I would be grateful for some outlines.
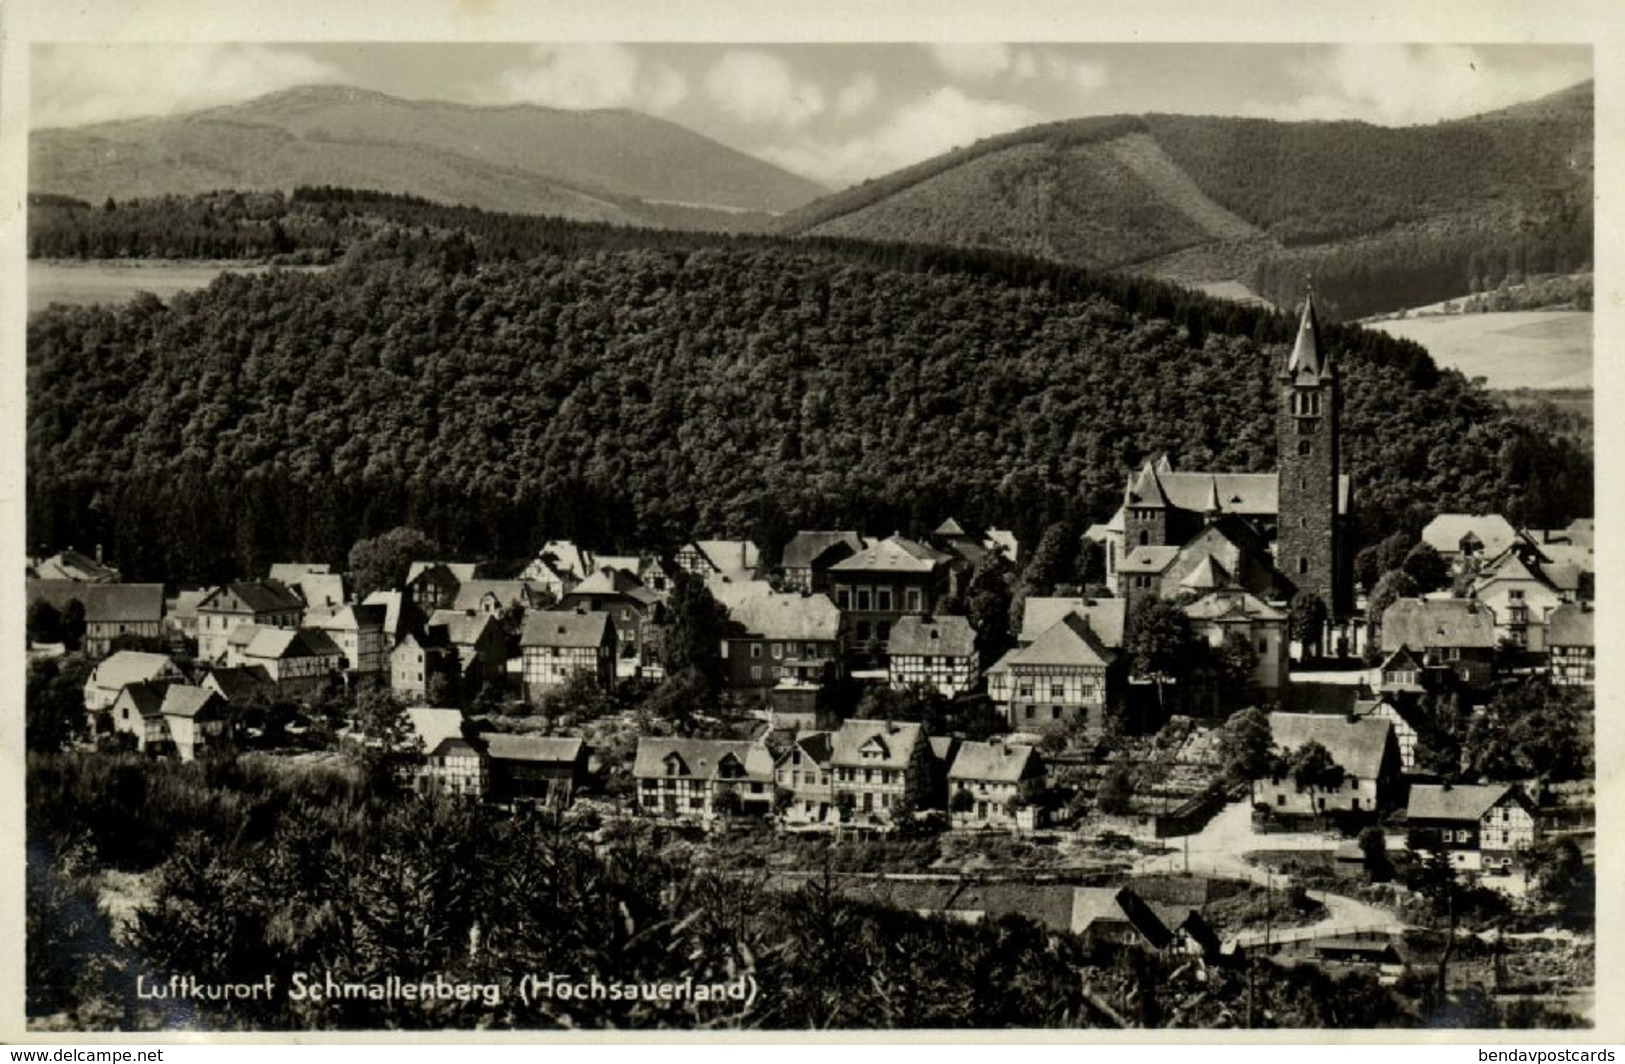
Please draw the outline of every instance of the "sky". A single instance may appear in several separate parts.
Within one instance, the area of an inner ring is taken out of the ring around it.
[[[929,44],[639,43],[544,44],[180,44],[38,43],[30,49],[30,120],[35,129],[181,112],[241,101],[298,84],[348,84],[403,97],[489,105],[534,104],[563,108],[629,108],[657,115],[834,188],[865,180],[989,136],[1040,122],[1097,114],[1161,112],[1237,115],[1288,120],[1356,119],[1389,126],[1428,123],[1510,105],[1561,89],[1592,76],[1592,51],[1586,45],[1013,43]]]

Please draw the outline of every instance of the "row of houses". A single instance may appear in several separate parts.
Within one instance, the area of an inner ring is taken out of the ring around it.
[[[1033,746],[927,736],[921,724],[853,718],[833,730],[803,731],[776,756],[765,740],[716,740],[640,737],[633,769],[637,808],[651,815],[707,821],[734,810],[746,815],[764,815],[777,810],[786,824],[800,826],[849,822],[870,825],[892,824],[899,815],[931,809],[948,810],[958,826],[1011,826],[1044,788],[1045,766]]]

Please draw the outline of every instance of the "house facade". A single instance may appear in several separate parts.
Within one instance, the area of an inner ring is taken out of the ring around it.
[[[941,600],[951,594],[951,555],[896,534],[871,545],[829,568],[834,603],[847,621],[851,652],[861,657],[876,661],[883,655],[894,624],[904,616],[935,612]]]
[[[490,791],[490,760],[484,751],[468,740],[460,737],[447,737],[439,741],[434,748],[426,752],[424,762],[419,768],[414,782],[419,793],[433,793],[483,800]]]
[[[1555,609],[1548,619],[1547,636],[1548,667],[1553,682],[1560,686],[1577,686],[1590,687],[1595,685],[1595,612],[1581,604],[1566,604]]]
[[[428,697],[429,685],[439,675],[454,683],[459,674],[456,650],[441,639],[435,639],[420,631],[407,631],[390,653],[390,688],[392,693],[406,701],[423,701]]]
[[[789,792],[791,799],[783,809],[783,818],[789,824],[821,824],[833,821],[835,805],[831,760],[833,752],[832,735],[829,731],[809,731],[798,734],[788,750],[780,757],[775,766],[775,786],[782,791]]]
[[[118,651],[100,662],[87,679],[84,688],[84,701],[87,710],[93,712],[109,708],[126,685],[146,681],[185,682],[186,676],[172,658],[165,654],[131,651]]]
[[[1374,814],[1393,805],[1402,765],[1391,722],[1380,718],[1350,718],[1342,715],[1273,712],[1268,715],[1274,747],[1286,758],[1312,741],[1324,747],[1343,774],[1335,786],[1301,785],[1288,774],[1258,781],[1254,787],[1255,799],[1280,816],[1305,817],[1336,813]]]
[[[616,680],[617,630],[608,615],[600,612],[561,611],[534,611],[527,613],[521,638],[522,680],[526,702],[534,706],[549,691],[565,683],[577,672],[584,672],[594,677],[599,686],[606,690],[612,689]]]
[[[385,627],[387,612],[383,605],[352,605],[324,611],[311,611],[307,616],[307,627],[324,632],[339,648],[343,659],[342,668],[357,678],[380,679],[384,676],[388,662],[389,640]]]
[[[639,666],[655,659],[653,634],[655,626],[664,619],[664,606],[658,595],[642,585],[636,576],[621,569],[605,566],[596,570],[577,584],[560,600],[559,609],[592,611],[608,616],[615,627],[618,658],[618,672],[623,676],[636,675]]]
[[[1223,647],[1232,634],[1242,637],[1258,656],[1251,680],[1256,688],[1268,697],[1276,696],[1288,682],[1289,639],[1286,626],[1287,616],[1284,611],[1244,590],[1231,588],[1210,591],[1182,605],[1182,610],[1190,620],[1193,634],[1216,649]]]
[[[1016,807],[1031,804],[1043,791],[1045,770],[1042,760],[1033,747],[994,741],[983,742],[967,741],[958,745],[948,772],[948,806],[953,823],[959,827],[1010,827],[1016,823]]]
[[[922,724],[856,719],[845,720],[832,736],[831,769],[835,803],[842,804],[844,794],[850,798],[853,819],[859,823],[889,823],[898,806],[919,810],[927,803],[930,795],[931,752]]]
[[[259,628],[243,650],[238,665],[264,668],[283,696],[304,697],[314,693],[339,673],[344,656],[338,645],[323,631],[316,629]]]
[[[1112,677],[1120,655],[1106,646],[1083,615],[1069,611],[1031,644],[1009,652],[988,671],[988,693],[1014,731],[1052,731],[1081,723],[1094,736],[1103,733]]]
[[[1419,659],[1425,668],[1449,670],[1464,684],[1479,686],[1489,683],[1495,675],[1498,640],[1494,616],[1487,606],[1472,599],[1414,599],[1400,598],[1389,606],[1382,615],[1381,650],[1390,654],[1403,647]]]
[[[120,636],[140,637],[157,639],[164,636],[164,590],[162,584],[84,583],[67,580],[32,580],[27,583],[26,594],[28,602],[44,599],[60,611],[66,610],[70,602],[77,601],[83,606],[85,629],[81,647],[88,656],[102,657],[112,652],[112,643]]]
[[[864,550],[866,546],[864,538],[854,531],[803,531],[798,532],[784,547],[779,570],[783,584],[787,589],[807,593],[830,591],[830,567]]]
[[[175,684],[171,680],[133,682],[125,686],[118,692],[109,708],[108,721],[112,733],[132,736],[136,751],[152,755],[166,754],[172,750],[169,728],[162,709],[165,696],[169,688]]]
[[[919,684],[932,687],[951,699],[976,687],[980,675],[975,631],[965,617],[952,615],[913,615],[900,618],[892,627],[887,648],[889,684],[899,688]]]
[[[836,678],[841,653],[842,617],[829,598],[821,594],[779,593],[770,591],[738,598],[728,609],[729,624],[723,647],[727,686],[735,690],[763,692],[787,684],[816,689]]]
[[[707,821],[726,811],[718,806],[720,795],[730,792],[736,796],[741,813],[765,816],[772,806],[774,775],[773,756],[764,743],[749,741],[643,737],[639,739],[633,770],[638,808],[648,815]]]
[[[491,764],[491,800],[512,804],[528,803],[558,810],[568,807],[587,779],[588,749],[580,738],[494,733],[489,733],[482,737]]]
[[[1411,788],[1407,810],[1407,823],[1413,849],[1429,853],[1441,847],[1448,855],[1452,866],[1469,872],[1516,866],[1539,839],[1539,827],[1534,805],[1516,784],[1491,784],[1485,785],[1415,784]]]
[[[297,594],[279,582],[266,580],[233,582],[214,589],[199,602],[197,608],[197,636],[199,657],[207,661],[220,661],[225,659],[231,634],[239,625],[250,624],[264,627],[297,628],[301,623],[305,606]]]
[[[1552,611],[1574,596],[1563,593],[1546,579],[1539,565],[1527,562],[1514,551],[1508,551],[1483,569],[1473,584],[1473,597],[1491,610],[1497,640],[1519,648],[1538,652],[1545,650],[1547,621]]]

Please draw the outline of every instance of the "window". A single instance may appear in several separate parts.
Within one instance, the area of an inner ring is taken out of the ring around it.
[[[1258,651],[1260,654],[1264,654],[1268,652],[1269,646],[1267,638],[1260,638],[1258,642]]]
[[[850,594],[848,589],[844,587],[836,588],[836,604],[838,609],[845,610],[850,608]]]
[[[1286,799],[1284,794],[1277,793],[1277,806],[1284,806],[1286,803]]]
[[[1147,530],[1142,529],[1139,533],[1139,545],[1144,546],[1149,544],[1149,534]]]
[[[750,675],[753,680],[761,680],[762,672],[761,666],[752,666],[750,670]]]
[[[1308,439],[1301,439],[1298,441],[1297,452],[1299,456],[1306,456],[1312,454],[1313,446],[1312,440]]]
[[[890,589],[883,589],[876,590],[876,609],[882,611],[890,611],[892,607],[892,593]]]
[[[859,641],[869,641],[871,628],[869,621],[859,621],[856,625],[856,636]]]
[[[1300,575],[1307,574],[1309,571],[1309,559],[1306,557],[1300,557],[1298,560],[1298,571]]]
[[[1030,682],[1018,684],[1018,697],[1022,699],[1031,699],[1033,696],[1033,684]]]
[[[891,626],[889,622],[876,622],[876,639],[879,641],[885,641],[889,639]]]
[[[1064,683],[1055,682],[1050,685],[1050,696],[1053,701],[1061,701],[1064,697]]]
[[[755,659],[761,658],[762,654],[762,647],[760,643],[752,643],[750,646],[750,656]]]
[[[866,611],[870,609],[871,595],[870,591],[866,589],[862,589],[857,592],[857,609],[861,611]]]
[[[907,606],[906,607],[909,612],[919,612],[922,608],[921,591],[917,588],[908,588],[905,593]]]
[[[1062,708],[1059,706],[1052,706],[1052,720],[1060,721],[1062,715]]]
[[[771,647],[772,656],[775,661],[783,660],[783,648],[782,644],[776,643]]]

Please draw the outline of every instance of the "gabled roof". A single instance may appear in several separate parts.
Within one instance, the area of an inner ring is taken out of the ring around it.
[[[1116,652],[1106,647],[1085,618],[1076,613],[1068,613],[1043,633],[1030,645],[1007,654],[998,664],[1008,666],[1036,666],[1069,665],[1107,667],[1116,659]]]
[[[211,589],[188,589],[178,591],[172,606],[169,610],[169,616],[177,620],[186,620],[195,621],[197,616],[197,606],[207,595]]]
[[[1156,468],[1151,461],[1147,461],[1138,473],[1131,478],[1125,493],[1124,505],[1129,506],[1149,508],[1160,508],[1168,506],[1168,499],[1162,488]]]
[[[1330,754],[1333,760],[1349,774],[1359,779],[1375,779],[1381,775],[1386,751],[1393,741],[1392,723],[1386,719],[1368,718],[1352,721],[1344,716],[1324,714],[1271,712],[1268,717],[1274,745],[1283,750],[1296,750],[1311,741],[1319,742]]]
[[[767,580],[747,579],[740,579],[723,574],[713,574],[705,578],[705,585],[715,601],[731,614],[743,603],[777,593]]]
[[[571,575],[579,579],[584,577],[592,571],[594,566],[591,552],[578,547],[572,540],[547,541],[538,553],[539,558],[548,559],[555,571],[563,575]]]
[[[894,535],[870,545],[856,554],[833,565],[830,571],[845,573],[874,572],[901,572],[930,573],[949,561],[950,555],[900,535]]]
[[[1480,514],[1449,513],[1438,515],[1423,528],[1420,538],[1441,554],[1450,555],[1460,553],[1463,539],[1471,534],[1482,546],[1481,553],[1487,557],[1496,557],[1522,538],[1508,520],[1500,514]]]
[[[199,612],[209,611],[224,612],[219,602],[227,592],[234,596],[255,614],[295,611],[301,611],[305,604],[292,590],[279,582],[266,580],[233,582],[215,589],[199,603]]]
[[[1526,798],[1514,784],[1502,783],[1482,785],[1456,785],[1412,784],[1406,811],[1408,820],[1443,820],[1477,822],[1488,812],[1509,798],[1530,809]]]
[[[1546,646],[1551,647],[1595,647],[1595,612],[1576,603],[1566,603],[1554,609],[1548,617],[1547,623]]]
[[[122,702],[127,702],[144,718],[158,717],[162,715],[164,702],[169,688],[175,685],[172,681],[155,681],[148,680],[128,683],[122,686],[114,702],[115,707]]]
[[[803,531],[798,532],[786,545],[781,555],[781,567],[788,569],[801,569],[808,568],[838,547],[843,555],[855,554],[865,549],[866,543],[856,531]]]
[[[296,585],[300,578],[307,575],[327,575],[332,573],[331,566],[325,563],[292,562],[288,563],[274,563],[269,567],[268,578],[288,586]]]
[[[1418,671],[1423,667],[1421,662],[1410,648],[1404,645],[1400,645],[1382,661],[1379,667],[1379,673],[1387,673],[1397,671]]]
[[[833,752],[833,734],[827,731],[814,731],[799,733],[794,742],[815,765],[828,765]]]
[[[1022,625],[1018,642],[1031,643],[1068,613],[1075,613],[1088,619],[1092,629],[1106,648],[1121,647],[1128,600],[1114,597],[1095,599],[1076,597],[1048,597],[1036,596],[1025,599]]]
[[[488,755],[495,760],[520,761],[569,765],[578,761],[583,753],[584,741],[578,737],[547,737],[534,735],[493,732],[482,736]]]
[[[624,598],[646,606],[658,601],[658,596],[644,587],[635,574],[624,570],[607,566],[600,566],[564,595],[566,600],[576,597],[597,596],[614,596]]]
[[[119,570],[99,562],[95,558],[72,549],[68,549],[50,557],[39,561],[32,566],[32,574],[42,580],[57,580],[86,583],[114,582],[120,578]]]
[[[980,533],[970,531],[954,517],[948,517],[931,533],[934,535],[948,537],[955,537],[972,536],[980,539]]]
[[[594,569],[601,570],[606,568],[622,571],[637,577],[651,562],[639,555],[613,555],[600,553],[594,555]]]
[[[892,655],[941,655],[963,657],[975,654],[976,632],[965,617],[953,615],[941,615],[926,617],[910,615],[898,619],[892,626],[888,644],[888,653]]]
[[[1282,689],[1282,707],[1294,713],[1331,715],[1343,717],[1353,715],[1363,692],[1362,687],[1346,684],[1294,681]]]
[[[444,738],[432,747],[426,747],[427,756],[441,758],[456,756],[465,757],[469,756],[484,757],[487,752],[460,736]]]
[[[497,622],[492,616],[482,613],[471,614],[458,610],[436,610],[428,619],[424,627],[429,629],[440,628],[444,629],[446,640],[453,644],[467,646],[477,643],[489,627]]]
[[[206,678],[212,679],[224,698],[229,702],[241,701],[259,694],[271,694],[277,686],[263,666],[253,666],[219,667],[210,670]]]
[[[386,631],[387,607],[382,604],[368,604],[344,606],[324,611],[309,611],[305,616],[306,627],[319,629],[330,632],[337,631],[359,631],[363,629]]]
[[[531,588],[524,580],[512,580],[467,579],[460,582],[452,604],[452,608],[461,611],[478,609],[481,601],[487,593],[493,594],[504,608],[527,604],[530,600]]]
[[[674,758],[679,770],[675,777],[708,780],[721,778],[717,768],[732,756],[745,770],[744,779],[762,782],[772,781],[774,759],[765,744],[753,741],[688,739],[644,736],[639,738],[633,770],[635,778],[667,777],[667,760]]]
[[[89,683],[95,686],[108,689],[117,689],[132,683],[151,680],[168,671],[172,671],[178,668],[169,656],[163,654],[131,651],[119,651],[100,662],[91,675]]]
[[[846,766],[903,769],[910,763],[917,744],[925,740],[923,725],[916,723],[858,719],[854,718],[843,722],[833,736],[831,764]],[[864,757],[865,749],[879,751],[879,757]]]
[[[1522,583],[1529,583],[1551,586],[1546,577],[1539,568],[1528,563],[1514,550],[1508,550],[1485,567],[1474,582],[1475,591],[1499,582]]]
[[[325,631],[318,629],[288,629],[260,627],[242,652],[246,657],[268,660],[284,660],[313,657],[342,657],[342,650]]]
[[[1287,616],[1285,612],[1271,605],[1252,593],[1238,589],[1219,589],[1184,605],[1182,609],[1191,620],[1220,622],[1231,621],[1261,621],[1284,622]]]
[[[344,604],[348,598],[344,577],[339,574],[307,574],[296,579],[289,584],[303,599],[307,606],[314,608],[331,608]]]
[[[161,713],[166,716],[174,716],[192,719],[218,713],[223,703],[219,695],[210,690],[187,684],[170,684],[161,705]]]
[[[135,623],[160,621],[164,611],[164,590],[162,584],[87,583],[68,580],[34,580],[27,583],[27,600],[44,599],[60,610],[75,598],[84,605],[86,623]]]
[[[234,626],[227,635],[227,643],[229,647],[244,648],[251,644],[262,630],[279,630],[272,627],[245,622]]]
[[[608,614],[596,611],[532,611],[526,614],[520,645],[569,648],[597,647],[604,644],[613,630]]]
[[[1024,745],[1011,745],[1000,742],[983,742],[967,741],[961,743],[948,774],[950,780],[964,780],[1014,783],[1024,779],[1042,774],[1043,766],[1033,747]]]
[[[723,573],[752,572],[759,566],[760,552],[756,544],[745,540],[696,540],[691,543],[704,557],[714,570]]]
[[[1216,561],[1212,555],[1204,552],[1199,562],[1179,582],[1181,587],[1201,591],[1223,588],[1230,583],[1230,574]]]
[[[1173,941],[1173,935],[1147,903],[1131,889],[1124,887],[1075,887],[1073,891],[1071,931],[1083,935],[1096,925],[1113,925],[1132,928],[1151,948],[1162,949]]]
[[[1472,599],[1449,599],[1427,600],[1401,598],[1384,610],[1382,621],[1382,649],[1387,652],[1403,645],[1424,650],[1440,648],[1494,648],[1497,644],[1492,611]]]
[[[381,590],[371,593],[364,601],[365,606],[381,606],[385,609],[384,630],[393,638],[398,638],[404,631],[405,626],[402,607],[403,603],[402,592]]]
[[[409,566],[406,583],[411,584],[426,571],[432,568],[444,568],[458,584],[477,578],[478,562],[412,561]]]
[[[1177,546],[1152,546],[1148,545],[1135,547],[1117,564],[1120,572],[1147,574],[1159,574],[1171,564],[1181,549]]]
[[[730,620],[750,634],[769,639],[833,641],[838,637],[841,617],[840,612],[825,594],[806,595],[774,592],[743,598],[728,609]]]

